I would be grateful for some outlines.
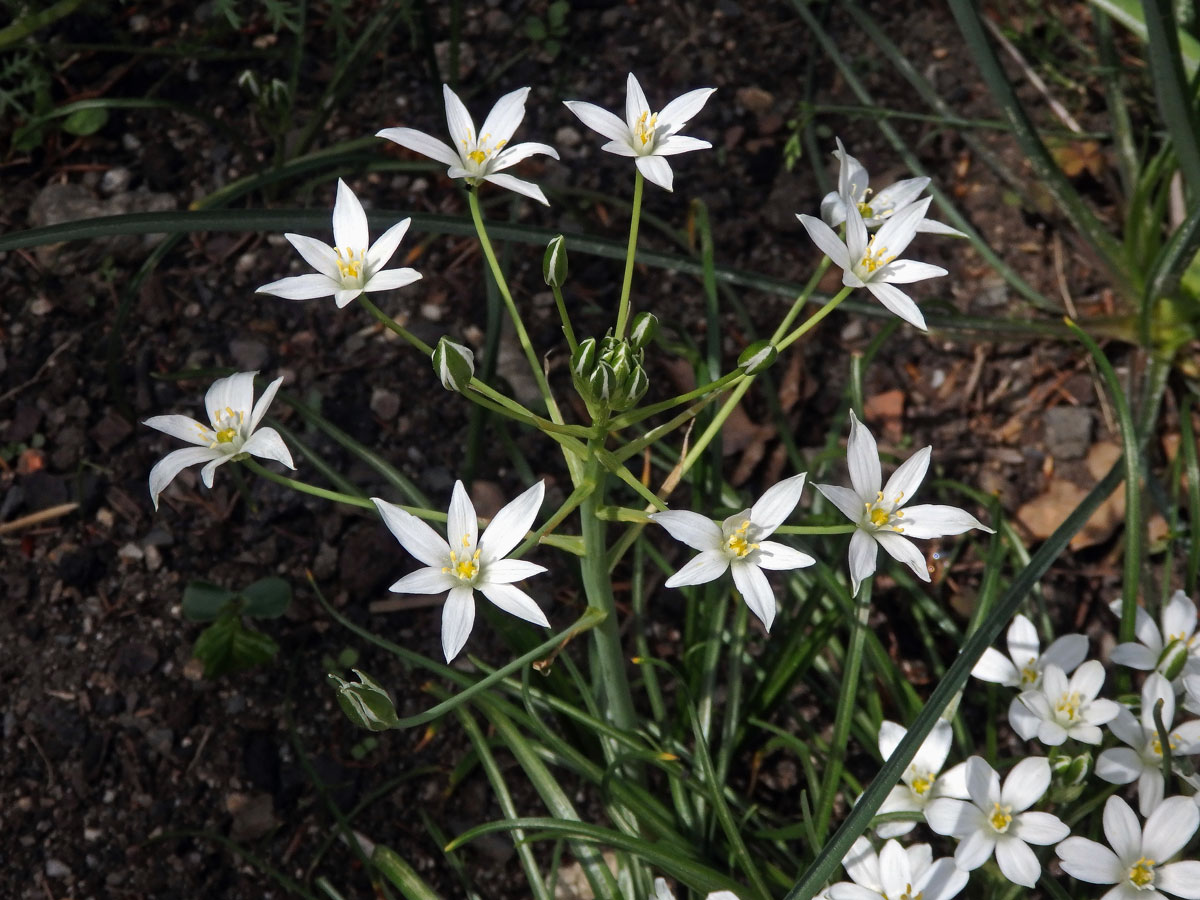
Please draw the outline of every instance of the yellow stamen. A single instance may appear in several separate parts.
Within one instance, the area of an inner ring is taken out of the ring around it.
[[[993,813],[989,818],[989,822],[995,831],[1002,833],[1006,832],[1012,821],[1011,806],[1003,806],[999,803],[995,801]]]
[[[213,423],[213,439],[209,443],[209,448],[214,448],[220,444],[226,444],[234,442],[245,419],[245,411],[235,411],[227,406],[224,411],[215,411],[210,417]],[[201,435],[205,434],[206,430],[200,425]]]
[[[749,520],[745,520],[739,527],[727,540],[727,546],[729,550],[733,552],[736,557],[743,558],[760,546],[758,543],[751,543],[746,538],[746,534],[751,523]]]
[[[468,158],[470,159],[478,165],[482,165],[487,159],[488,155],[484,150],[477,149],[467,154]]]
[[[464,554],[461,559],[455,551],[450,550],[450,566],[442,567],[443,574],[452,574],[463,582],[471,582],[480,572],[479,560],[481,551],[477,548],[471,556]],[[463,542],[464,549],[469,547],[469,537],[464,535]]]
[[[1021,670],[1022,685],[1032,685],[1037,683],[1040,673],[1036,667],[1036,657],[1030,657],[1028,662]]]
[[[1168,747],[1173,753],[1177,748],[1182,737],[1177,733],[1173,733],[1168,736]],[[1152,749],[1155,755],[1161,758],[1163,754],[1163,750],[1160,737],[1156,735],[1152,741]]]
[[[351,278],[357,279],[361,278],[365,259],[366,251],[362,250],[357,253],[350,247],[345,247],[345,257],[343,257],[341,248],[334,248],[337,256],[337,265],[342,279]]]
[[[1130,867],[1128,877],[1130,881],[1139,889],[1145,888],[1153,885],[1154,881],[1154,871],[1155,861],[1142,856]]]
[[[1074,722],[1079,714],[1083,702],[1079,692],[1070,692],[1061,695],[1056,705],[1056,711],[1066,717],[1069,721]]]
[[[922,773],[913,779],[911,783],[911,788],[916,795],[922,796],[931,788],[935,780],[926,773]]]
[[[874,240],[872,240],[865,253],[858,267],[867,273],[873,273],[897,258],[895,255],[887,256],[887,247],[874,248]]]
[[[637,122],[635,133],[642,145],[644,147],[653,140],[657,121],[657,114],[652,114],[648,111],[643,111]]]

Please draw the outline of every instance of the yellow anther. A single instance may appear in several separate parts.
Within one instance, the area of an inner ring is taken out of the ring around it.
[[[451,565],[442,569],[443,574],[452,574],[462,582],[470,582],[478,575],[480,568],[478,561],[480,556],[480,550],[477,550],[469,557],[465,555],[460,559],[454,550],[450,550],[450,559]]]
[[[1040,673],[1036,666],[1036,657],[1030,657],[1027,663],[1021,670],[1022,685],[1031,685],[1036,684],[1040,676]]]
[[[872,273],[886,265],[895,259],[895,255],[887,256],[887,247],[881,247],[874,250],[874,241],[870,244],[859,265],[860,269],[868,273]]]
[[[463,534],[461,541],[462,547],[465,549],[470,546],[470,538],[469,534]]]
[[[1011,806],[1002,806],[999,802],[995,802],[993,811],[989,819],[989,823],[994,830],[1000,833],[1005,833],[1012,822]]]
[[[237,435],[237,429],[230,427],[219,430],[215,433],[216,443],[231,443]]]
[[[913,779],[910,786],[914,793],[922,797],[932,786],[935,780],[927,773],[922,773]]]
[[[1128,876],[1130,881],[1139,889],[1153,885],[1155,876],[1154,871],[1155,861],[1142,856],[1130,867]]]
[[[487,160],[488,155],[484,150],[477,149],[467,154],[468,158],[473,161],[477,165],[482,165]]]
[[[890,514],[884,509],[880,507],[875,507],[870,513],[870,519],[873,524],[878,527],[882,527],[888,524],[890,520]]]
[[[339,272],[343,279],[350,278],[356,279],[362,277],[362,270],[366,251],[362,250],[357,253],[350,247],[346,247],[344,258],[341,248],[335,248]]]
[[[1156,735],[1152,741],[1152,748],[1155,755],[1161,758],[1163,754],[1163,750],[1160,736]],[[1173,733],[1168,736],[1168,749],[1173,752],[1177,749],[1181,736],[1177,733]]]
[[[759,547],[759,543],[751,543],[745,538],[751,523],[749,520],[745,520],[727,540],[727,547],[737,558],[743,558]]]
[[[1080,708],[1083,703],[1081,696],[1078,692],[1070,692],[1061,695],[1056,705],[1056,711],[1064,715],[1068,720],[1073,722],[1079,714]]]
[[[643,111],[638,120],[635,132],[642,145],[644,146],[651,142],[654,136],[657,120],[657,114],[652,115],[647,111]]]

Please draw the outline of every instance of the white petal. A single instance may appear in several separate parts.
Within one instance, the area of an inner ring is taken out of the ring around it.
[[[682,567],[665,582],[665,586],[669,588],[699,584],[709,582],[723,575],[729,565],[729,559],[723,551],[715,550],[706,550],[699,554]]]
[[[869,239],[868,232],[860,211],[855,203],[849,203],[847,207],[845,242],[851,266],[857,266],[863,258],[869,245]]]
[[[322,274],[306,274],[306,275],[286,277],[257,288],[255,292],[269,294],[291,300],[305,300],[334,295],[340,289],[340,283]]]
[[[915,800],[912,791],[904,783],[894,787],[884,800],[877,812],[878,816],[896,812],[921,812],[921,806]],[[912,831],[916,824],[916,821],[897,821],[879,824],[875,828],[876,835],[882,839],[887,839],[899,837]]]
[[[1097,759],[1095,769],[1096,776],[1112,784],[1128,784],[1139,778],[1144,768],[1140,757],[1133,749],[1122,747],[1108,749],[1101,753]]]
[[[934,797],[945,797],[965,800],[970,798],[966,785],[966,763],[960,763],[948,769],[937,778],[931,791]]]
[[[1090,700],[1098,695],[1103,685],[1105,675],[1103,664],[1098,660],[1091,660],[1081,665],[1070,679],[1067,688],[1067,692],[1072,693],[1078,692],[1083,698]],[[1062,671],[1056,665],[1054,671]],[[1117,715],[1114,709],[1113,716]]]
[[[1186,900],[1197,900],[1200,896],[1200,861],[1183,860],[1157,868],[1155,874],[1155,887],[1167,893]]]
[[[263,393],[253,407],[249,421],[249,431],[255,431],[271,404],[285,377],[280,376],[268,384]]]
[[[419,561],[438,569],[449,564],[449,547],[446,541],[424,522],[398,506],[378,498],[372,498],[386,526],[393,534],[404,549]]]
[[[881,849],[879,855],[880,875],[885,894],[899,896],[915,881],[907,853],[896,840],[888,840]]]
[[[232,455],[216,451],[219,455],[208,461],[201,471],[201,478],[202,482],[206,487],[211,489],[213,485],[215,476],[215,470],[220,466],[228,462],[232,459]]]
[[[770,541],[762,541],[753,555],[753,564],[768,570],[789,570],[811,566],[815,563],[815,559],[811,556],[781,543]]]
[[[885,719],[881,724],[878,734],[878,746],[883,761],[889,759],[902,739],[906,736],[907,730],[897,723]]]
[[[1125,868],[1112,850],[1097,842],[1080,837],[1069,837],[1054,848],[1064,872],[1081,881],[1096,884],[1112,884],[1122,880],[1125,874]]]
[[[949,753],[952,740],[952,729],[949,723],[944,720],[938,720],[926,737],[914,756],[913,763],[919,767],[933,773],[940,771]]]
[[[751,522],[758,528],[760,537],[766,537],[773,533],[792,512],[798,503],[804,486],[806,473],[800,473],[777,483],[767,490],[751,508],[750,513]]]
[[[389,140],[417,153],[443,163],[448,166],[461,165],[461,157],[458,152],[439,139],[415,129],[403,127],[394,127],[380,130],[375,136]]]
[[[173,437],[195,444],[207,447],[215,440],[215,434],[208,426],[187,416],[173,414],[153,417],[143,421],[144,425],[154,428]]]
[[[935,833],[948,836],[962,837],[976,830],[982,822],[982,814],[974,805],[960,800],[944,798],[932,800],[927,806],[924,813],[927,824]]]
[[[994,834],[979,828],[966,834],[956,849],[954,856],[955,865],[966,871],[971,871],[981,866],[990,858],[997,843]]]
[[[862,519],[865,507],[864,500],[857,492],[849,488],[832,485],[814,484],[815,488],[853,522],[857,523]]]
[[[703,88],[690,91],[667,103],[658,114],[659,127],[667,126],[669,134],[673,135],[677,132],[701,111],[710,96],[717,89],[713,88]]]
[[[334,247],[344,249],[348,249],[356,253],[364,253],[370,244],[367,217],[359,200],[352,190],[339,177],[337,193],[333,214]]]
[[[530,530],[543,503],[545,488],[545,481],[538,481],[503,507],[490,522],[479,544],[482,563],[486,564],[505,556],[522,541]],[[472,506],[471,511],[473,517],[474,511]]]
[[[499,559],[487,564],[483,572],[483,578],[487,583],[498,584],[508,584],[522,580],[547,571],[546,567],[523,560],[515,559]]]
[[[868,839],[860,836],[855,841],[842,861],[843,866],[850,877],[860,886],[873,890],[882,890],[883,886],[881,876],[878,856]]]
[[[735,585],[752,613],[759,618],[768,632],[771,627],[776,613],[776,600],[767,578],[757,566],[743,561],[733,561],[730,566]]]
[[[932,219],[924,218],[917,225],[915,230],[919,233],[923,233],[968,238],[967,234],[953,227]]]
[[[217,426],[217,414],[229,411],[242,412],[249,417],[253,406],[254,376],[257,372],[241,372],[215,381],[206,393],[205,408],[213,425]]]
[[[433,567],[426,567],[417,570],[401,578],[392,585],[389,590],[396,593],[426,595],[446,592],[460,585],[459,579],[439,568]]]
[[[845,221],[846,215],[846,205],[840,194],[836,191],[831,191],[823,198],[820,206],[821,218],[828,226],[835,227]]]
[[[1195,605],[1187,595],[1181,590],[1176,590],[1161,613],[1163,633],[1167,635],[1182,635],[1185,640],[1195,632],[1197,625],[1197,610]]]
[[[489,174],[483,179],[504,189],[509,190],[534,200],[549,207],[549,202],[540,188],[533,183],[519,179],[514,176],[505,174]]]
[[[1142,836],[1141,846],[1142,854],[1159,861],[1170,859],[1180,852],[1190,840],[1200,825],[1200,811],[1190,797],[1175,796],[1163,801],[1146,821]]]
[[[897,257],[901,256],[915,235],[917,224],[924,218],[932,199],[928,197],[899,209],[888,218],[876,234],[877,246],[886,247],[889,254]]]
[[[643,112],[649,112],[650,108],[640,84],[632,72],[627,76],[626,119],[629,131],[633,133],[640,117]]]
[[[473,145],[477,138],[474,132],[474,125],[469,113],[456,94],[444,83],[443,92],[448,127],[452,141],[452,145],[457,155],[464,158],[464,145],[469,146]]]
[[[710,519],[695,512],[683,510],[669,510],[651,514],[650,518],[665,529],[674,538],[697,550],[720,550],[724,544],[723,532],[719,526]]]
[[[901,180],[878,192],[874,197],[871,203],[873,210],[880,214],[897,210],[916,200],[930,182],[931,178],[922,176]]]
[[[635,164],[645,179],[668,191],[673,191],[673,173],[671,167],[663,157],[652,156],[638,156],[635,160]]]
[[[891,532],[880,531],[874,533],[874,537],[887,553],[898,561],[906,565],[922,580],[927,582],[931,581],[926,560],[924,556],[916,546],[904,536]]]
[[[450,590],[443,609],[442,628],[442,646],[447,663],[451,662],[460,652],[471,632],[475,615],[474,592],[470,587],[460,586]]]
[[[918,891],[923,900],[947,900],[959,894],[968,881],[968,873],[958,868],[952,859],[940,859],[933,863],[913,887]]]
[[[628,139],[622,139],[607,142],[600,147],[602,151],[625,157],[637,157],[640,155],[632,145]]]
[[[261,458],[274,460],[292,469],[296,469],[290,453],[282,438],[275,429],[267,427],[259,429],[242,445],[242,451]]]
[[[337,265],[337,257],[333,248],[319,240],[299,234],[285,233],[284,237],[288,240],[306,262],[323,275],[335,282],[340,282],[340,271]]]
[[[492,147],[503,141],[507,143],[523,119],[525,112],[525,104],[530,88],[526,87],[511,92],[501,97],[492,108],[481,127],[480,141],[486,139]]]
[[[456,480],[453,490],[447,517],[447,542],[451,551],[462,554],[472,555],[478,544],[478,519],[473,505],[461,480]]]
[[[1142,644],[1129,642],[1117,645],[1110,653],[1110,660],[1116,664],[1144,671],[1150,671],[1154,669],[1157,663],[1157,653]]]
[[[656,144],[654,154],[661,156],[677,155],[682,153],[711,148],[712,144],[707,141],[681,135],[670,135]]]
[[[939,266],[912,260],[894,260],[882,268],[877,276],[879,281],[896,284],[907,284],[947,275],[949,271]]]
[[[875,573],[878,544],[869,534],[861,530],[855,530],[849,544],[849,567],[852,583],[852,595],[856,596],[862,581]]]
[[[517,617],[544,627],[549,627],[549,623],[545,615],[528,594],[512,585],[487,582],[478,585],[480,591],[497,607]]]
[[[1070,835],[1070,828],[1057,817],[1049,813],[1039,812],[1025,812],[1015,817],[1009,832],[1024,841],[1039,845],[1056,844]]]
[[[1031,888],[1035,886],[1041,873],[1040,864],[1032,849],[1025,843],[1013,837],[1005,836],[997,840],[995,849],[996,861],[1003,875],[1011,882]]]
[[[1021,679],[1020,674],[1010,659],[1000,652],[989,646],[985,651],[971,671],[971,675],[982,680],[1011,687],[1019,686]]]
[[[531,142],[524,142],[506,148],[493,159],[490,168],[492,172],[503,170],[533,155],[546,155],[557,160],[559,156],[556,150],[551,146],[543,143]]]
[[[1044,796],[1050,785],[1051,773],[1048,760],[1044,757],[1027,757],[1016,764],[1008,773],[1001,791],[1000,802],[1011,807],[1015,813],[1024,811]]]
[[[594,104],[582,101],[564,101],[564,105],[589,128],[612,141],[621,142],[628,142],[630,135],[627,125],[612,113]]]
[[[877,444],[869,429],[859,421],[851,409],[850,414],[850,432],[847,445],[847,461],[852,485],[864,502],[872,502],[880,490],[882,479]]]
[[[910,501],[919,488],[928,470],[932,450],[931,446],[926,446],[912,455],[894,471],[883,488],[884,499],[901,505]],[[922,507],[916,507],[910,510],[906,510],[904,514],[906,518]],[[905,522],[905,534],[909,530]]]
[[[1024,740],[1031,740],[1037,735],[1044,718],[1051,715],[1048,704],[1044,695],[1037,691],[1028,691],[1020,694],[1011,701],[1008,716],[1010,726]]]
[[[836,232],[820,219],[804,214],[798,214],[797,218],[804,227],[810,238],[817,246],[831,261],[835,265],[844,270],[850,269],[851,264],[846,245],[841,241]]]
[[[1161,771],[1155,768],[1145,768],[1138,778],[1138,790],[1139,811],[1142,816],[1147,817],[1162,803],[1165,791],[1164,779]]]
[[[209,461],[221,455],[215,450],[205,447],[188,447],[171,452],[152,467],[148,480],[149,490],[154,508],[158,509],[158,498],[161,493],[178,474],[184,468]]]
[[[411,218],[404,218],[387,229],[370,247],[367,253],[366,270],[368,280],[376,275],[387,263],[391,259],[411,224]]]
[[[364,290],[368,292],[375,292],[398,289],[421,279],[422,275],[412,268],[402,268],[377,271],[364,286]]]
[[[973,804],[980,809],[989,809],[994,802],[1000,801],[1000,789],[999,776],[982,757],[972,756],[966,762],[966,782],[968,793]]]
[[[848,203],[855,204],[864,198],[869,184],[869,176],[867,171],[857,159],[847,152],[840,139],[835,137],[837,148],[832,155],[839,161],[838,192]]]
[[[1043,665],[1052,663],[1058,666],[1066,673],[1071,673],[1081,664],[1088,654],[1088,640],[1083,634],[1069,634],[1056,638],[1041,656],[1039,661]]]
[[[871,281],[865,286],[880,303],[892,313],[920,330],[927,330],[926,324],[918,305],[906,294],[888,283]]]
[[[1106,838],[1118,857],[1131,863],[1142,855],[1142,831],[1137,818],[1127,803],[1119,796],[1112,796],[1106,802],[1103,812],[1102,822]]]
[[[343,308],[363,293],[363,288],[354,288],[352,289],[341,289],[334,292],[334,298],[336,306],[340,309]]]
[[[1122,707],[1114,718],[1109,724],[1109,728],[1116,737],[1136,750],[1142,749],[1147,739],[1146,732],[1138,721],[1127,708]]]
[[[1152,672],[1143,683],[1141,695],[1142,703],[1141,725],[1148,732],[1153,733],[1157,728],[1155,717],[1155,710],[1160,700],[1162,702],[1161,717],[1165,727],[1169,732],[1173,722],[1175,711],[1175,693],[1172,684],[1158,672]]]

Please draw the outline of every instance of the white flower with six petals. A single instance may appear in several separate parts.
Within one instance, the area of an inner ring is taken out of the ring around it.
[[[544,482],[538,482],[502,508],[491,521],[481,538],[478,533],[478,518],[461,480],[455,482],[447,519],[448,542],[423,521],[398,506],[378,498],[372,498],[385,523],[402,546],[427,567],[408,574],[391,586],[391,592],[413,594],[448,593],[443,611],[442,644],[447,663],[457,656],[470,634],[475,614],[474,593],[476,589],[501,610],[546,628],[550,624],[534,600],[512,583],[546,571],[545,567],[522,560],[504,558],[528,533],[544,498]]]
[[[1161,626],[1140,606],[1135,609],[1135,633],[1138,641],[1119,644],[1111,651],[1110,658],[1115,663],[1144,671],[1156,670],[1164,674],[1182,664],[1172,681],[1180,689],[1183,676],[1200,674],[1200,633],[1197,629],[1198,621],[1196,604],[1181,590],[1177,590],[1160,611]],[[1119,618],[1121,614],[1121,600],[1114,600],[1109,607]]]
[[[806,475],[802,473],[775,484],[751,507],[725,519],[720,526],[707,517],[691,511],[669,510],[651,514],[650,518],[666,529],[672,537],[701,552],[668,579],[664,585],[672,587],[700,584],[714,580],[730,569],[736,587],[751,610],[769,631],[776,612],[775,596],[762,569],[787,570],[813,565],[814,558],[779,542],[765,540],[781,525],[799,501]]]
[[[270,383],[258,401],[254,404],[254,372],[243,372],[219,379],[210,386],[205,398],[205,407],[209,414],[210,426],[183,415],[156,416],[146,420],[143,424],[198,446],[173,451],[155,465],[149,475],[149,488],[154,508],[158,509],[159,495],[183,468],[206,462],[201,474],[204,485],[211,489],[216,468],[245,454],[278,461],[294,469],[291,455],[279,434],[272,428],[257,428],[283,380],[282,376]]]
[[[448,85],[443,85],[447,123],[453,146],[419,130],[405,127],[385,128],[376,135],[448,166],[447,176],[454,179],[463,178],[472,186],[486,181],[548,205],[548,201],[538,186],[501,172],[532,155],[541,154],[558,160],[557,150],[547,144],[530,142],[509,146],[509,141],[524,117],[526,98],[531,88],[525,87],[509,93],[499,99],[486,118],[480,131],[476,132],[473,121],[466,107]]]
[[[339,178],[333,217],[334,247],[319,240],[298,234],[286,233],[285,237],[317,273],[283,278],[258,288],[258,292],[295,300],[310,299],[332,295],[341,309],[362,293],[397,289],[420,279],[421,275],[412,268],[385,269],[412,221],[407,217],[386,230],[373,244],[369,244],[368,220],[362,206],[353,191]]]
[[[851,411],[847,458],[852,488],[820,484],[813,485],[857,526],[849,544],[849,564],[853,594],[857,594],[862,581],[875,572],[878,546],[882,546],[889,555],[908,566],[921,580],[930,581],[925,558],[909,538],[925,539],[960,534],[972,528],[994,532],[967,512],[951,506],[930,504],[900,509],[913,497],[928,469],[932,448],[927,446],[916,453],[898,467],[881,491],[882,476],[877,444],[870,432]]]
[[[931,730],[901,777],[901,783],[894,786],[876,813],[915,812],[923,813],[929,802],[940,797],[967,799],[964,764],[959,764],[944,773],[940,773],[949,752],[952,739],[952,728],[949,722],[940,719]],[[885,720],[881,724],[878,736],[878,744],[883,760],[888,760],[908,731],[897,723]],[[900,837],[913,829],[916,824],[913,820],[881,823],[875,829],[877,835],[884,839]]]
[[[1048,664],[1055,664],[1068,675],[1086,659],[1088,648],[1087,638],[1080,634],[1063,635],[1052,642],[1045,652],[1039,654],[1040,644],[1036,629],[1030,620],[1022,614],[1016,614],[1006,634],[1009,657],[991,647],[987,648],[972,670],[972,676],[988,682],[1025,689],[1036,688],[1041,684],[1043,671]]]
[[[840,882],[829,887],[826,894],[830,900],[948,900],[958,894],[968,881],[968,874],[956,866],[954,860],[946,858],[933,861],[930,844],[918,844],[904,849],[896,840],[888,840],[877,855],[867,838],[859,837],[843,861],[844,867],[854,883]]]
[[[1072,738],[1081,742],[1096,745],[1101,744],[1102,732],[1099,726],[1113,720],[1121,707],[1114,701],[1097,697],[1105,680],[1104,666],[1097,660],[1091,660],[1079,666],[1069,680],[1063,670],[1052,663],[1045,667],[1040,687],[1023,692],[1013,699],[1009,712],[1009,723],[1024,741],[1035,739],[1048,746],[1057,746]]]
[[[670,192],[673,188],[673,171],[664,156],[710,148],[711,142],[677,134],[703,107],[715,88],[703,88],[690,91],[671,101],[658,113],[652,111],[636,77],[630,72],[627,79],[626,118],[624,122],[614,114],[592,103],[580,101],[563,102],[585,125],[610,140],[601,149],[619,156],[634,157],[636,167],[646,179]]]

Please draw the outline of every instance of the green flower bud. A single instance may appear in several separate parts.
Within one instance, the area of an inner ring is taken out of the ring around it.
[[[636,363],[633,352],[628,344],[621,341],[611,352],[604,354],[603,361],[611,367],[615,378],[618,383],[623,383],[631,375]]]
[[[567,277],[568,267],[564,235],[558,235],[549,242],[543,260],[543,274],[545,282],[548,286],[562,287]]]
[[[1189,657],[1189,649],[1186,642],[1175,638],[1169,642],[1160,655],[1155,669],[1169,681],[1172,681],[1180,675]]]
[[[752,344],[741,353],[738,359],[738,367],[743,369],[745,374],[750,375],[758,374],[773,365],[777,358],[778,352],[777,348],[768,341],[760,341]]]
[[[625,409],[638,403],[645,394],[649,386],[648,378],[641,365],[637,365],[626,382],[625,397],[625,402],[621,409]]]
[[[593,338],[588,338],[579,343],[571,358],[570,368],[573,379],[578,383],[586,380],[592,372],[596,364],[598,355],[597,341]]]
[[[600,362],[595,367],[586,380],[586,392],[593,403],[602,404],[610,404],[617,384],[612,368],[606,362]]]
[[[642,312],[635,316],[632,323],[629,340],[635,350],[641,350],[645,348],[657,333],[659,323],[657,317],[649,312]]]
[[[351,669],[359,679],[359,683],[351,683],[333,674],[326,676],[337,692],[337,700],[343,711],[354,724],[371,731],[383,731],[400,726],[392,700],[384,688],[364,673],[356,669]]]
[[[431,355],[432,365],[444,388],[448,390],[462,392],[467,389],[474,373],[473,352],[465,346],[452,341],[443,335]]]

